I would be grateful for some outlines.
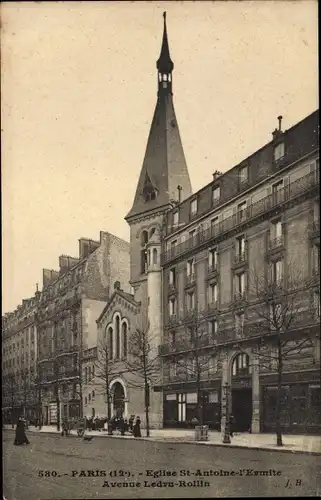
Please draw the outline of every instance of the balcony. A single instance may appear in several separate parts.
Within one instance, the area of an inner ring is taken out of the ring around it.
[[[80,350],[80,346],[76,345],[72,346],[63,347],[58,349],[55,349],[54,356],[59,357],[66,355],[68,355],[67,356],[71,354],[78,353]]]
[[[268,243],[268,247],[269,251],[271,251],[279,249],[283,249],[284,245],[284,239],[283,235],[280,235],[280,236],[273,238],[269,239]]]
[[[243,252],[239,252],[234,255],[233,263],[232,267],[233,269],[238,268],[244,266],[247,262],[247,252],[245,251],[241,251]]]
[[[186,274],[185,282],[185,286],[188,287],[194,285],[196,281],[196,277],[195,273],[190,273],[192,274]]]
[[[175,294],[177,291],[176,283],[169,283],[168,286],[168,294]]]
[[[208,242],[216,239],[218,241],[224,238],[227,234],[236,229],[241,231],[241,227],[245,224],[253,223],[258,218],[265,214],[270,217],[271,212],[285,204],[296,199],[300,196],[305,196],[309,195],[316,190],[319,185],[319,180],[315,178],[315,173],[312,172],[300,178],[285,186],[276,193],[267,196],[255,203],[247,207],[242,214],[242,220],[240,223],[237,213],[231,216],[218,223],[211,226],[198,233],[196,237],[190,238],[183,242],[166,251],[162,255],[162,265],[163,265]]]
[[[182,341],[178,341],[174,343],[169,343],[163,344],[159,346],[159,352],[158,350],[160,356],[172,355],[190,351],[192,350],[204,348],[214,346],[215,343],[211,336],[206,333],[193,340],[189,339]]]
[[[216,300],[217,301],[212,301],[207,304],[207,309],[208,313],[212,313],[218,311],[218,301]]]
[[[208,275],[209,277],[213,277],[217,275],[218,271],[218,267],[217,264],[213,264],[215,265],[209,265],[208,268]]]
[[[59,379],[60,380],[72,378],[78,378],[79,376],[79,370],[77,369],[73,369],[71,370],[67,370],[64,372],[59,373],[58,377]]]

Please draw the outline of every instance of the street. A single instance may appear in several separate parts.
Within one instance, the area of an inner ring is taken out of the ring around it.
[[[94,437],[91,442],[75,437],[63,437],[56,435],[27,433],[30,442],[30,446],[13,446],[14,432],[7,430],[3,430],[4,480],[3,492],[6,500],[89,499],[122,498],[173,498],[184,497],[193,498],[229,497],[318,496],[321,490],[320,456],[239,449],[227,449],[204,445],[160,442],[115,438],[105,438]]]

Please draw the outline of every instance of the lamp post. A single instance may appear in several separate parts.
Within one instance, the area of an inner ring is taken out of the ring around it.
[[[225,444],[229,444],[231,443],[229,429],[229,399],[230,387],[228,383],[229,382],[225,382],[223,389],[225,397],[226,406],[225,407],[225,419],[224,434],[223,443]]]

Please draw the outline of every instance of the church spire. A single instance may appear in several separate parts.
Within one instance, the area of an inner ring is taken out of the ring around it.
[[[174,65],[170,57],[167,32],[166,19],[166,12],[163,13],[164,22],[163,35],[161,51],[160,56],[157,62],[156,66],[158,70],[158,94],[165,93],[163,94],[172,93],[172,72],[174,68]]]

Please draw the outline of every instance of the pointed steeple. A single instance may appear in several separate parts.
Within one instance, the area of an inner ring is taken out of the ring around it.
[[[156,67],[160,73],[170,73],[174,70],[174,65],[170,57],[167,32],[166,19],[166,12],[163,13],[164,20],[163,37],[161,51],[159,59],[157,61]]]
[[[162,44],[160,56],[157,62],[158,76],[158,96],[142,168],[140,175],[132,208],[126,217],[126,221],[151,211],[162,209],[166,210],[173,200],[178,201],[178,194],[177,185],[181,186],[181,201],[192,194],[191,184],[187,167],[172,99],[172,72],[174,65],[170,57],[167,34],[166,19],[166,13],[164,13],[164,27]]]

